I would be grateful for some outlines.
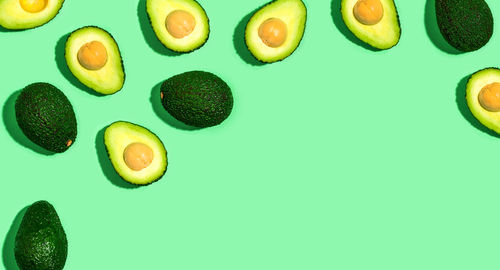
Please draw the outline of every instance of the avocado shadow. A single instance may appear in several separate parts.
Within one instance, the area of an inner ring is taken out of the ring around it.
[[[95,142],[95,146],[98,157],[99,164],[105,176],[112,184],[121,188],[130,189],[135,189],[140,187],[129,183],[122,179],[115,170],[108,156],[107,151],[105,147],[104,140],[104,134],[107,127],[105,127],[98,132],[96,136]]]
[[[2,114],[4,125],[9,135],[19,144],[26,148],[30,149],[36,153],[48,156],[54,155],[54,153],[43,148],[36,144],[26,137],[19,126],[16,119],[15,109],[15,105],[16,101],[22,90],[18,90],[9,96],[5,103],[3,107]]]
[[[500,135],[483,125],[474,117],[469,108],[467,104],[466,97],[466,87],[469,79],[471,75],[468,75],[460,80],[457,86],[456,91],[456,102],[458,109],[462,115],[472,126],[485,133],[494,137],[500,138]]]
[[[14,30],[5,28],[1,26],[0,27],[0,32],[6,32],[4,33],[14,32],[18,32],[21,30]]]
[[[380,50],[375,48],[365,43],[356,37],[347,27],[342,18],[341,9],[341,0],[332,0],[331,5],[331,16],[333,20],[334,24],[340,33],[347,39],[353,43],[368,50],[377,52],[378,51],[382,51]]]
[[[64,55],[65,53],[66,41],[71,33],[68,33],[64,35],[57,41],[55,49],[55,59],[57,66],[59,70],[62,74],[73,86],[90,94],[96,96],[104,96],[97,92],[86,86],[82,83],[72,74],[67,65],[66,60]]]
[[[4,266],[6,270],[19,270],[15,258],[14,252],[15,246],[15,239],[22,220],[28,208],[28,205],[18,212],[18,213],[15,217],[9,230],[4,240],[2,250],[2,258]]]
[[[150,20],[147,13],[146,0],[139,0],[137,10],[137,14],[139,21],[141,31],[146,42],[150,48],[157,53],[168,56],[178,56],[182,54],[171,50],[167,48],[161,43],[153,30]]]
[[[437,23],[435,4],[435,0],[427,0],[425,8],[425,12],[424,19],[426,32],[429,38],[434,45],[436,47],[442,51],[449,54],[456,55],[464,53],[460,51],[451,46],[444,38],[441,33]]]
[[[200,130],[202,128],[194,127],[190,126],[183,123],[176,119],[167,112],[163,106],[161,102],[160,94],[161,86],[163,82],[160,82],[152,88],[150,100],[154,111],[157,116],[169,125],[177,129],[184,130],[192,131],[196,130]]]
[[[248,64],[255,66],[262,66],[266,64],[257,60],[251,53],[248,49],[246,45],[245,38],[245,34],[246,26],[253,14],[262,8],[263,6],[254,10],[248,14],[239,22],[234,31],[233,37],[233,41],[234,47],[238,55]]]

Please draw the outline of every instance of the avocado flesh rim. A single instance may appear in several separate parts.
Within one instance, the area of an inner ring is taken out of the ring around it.
[[[43,25],[49,22],[57,15],[61,8],[65,0],[52,0],[48,1],[46,7],[39,12],[31,13],[23,9],[20,4],[19,0],[0,0],[0,26],[1,26],[7,29],[15,30],[19,30],[35,28]]]
[[[473,74],[468,81],[466,88],[466,98],[467,104],[471,112],[478,121],[488,128],[500,134],[500,112],[492,112],[487,110],[483,108],[479,101],[478,96],[483,87],[492,83],[496,82],[500,83],[500,70],[496,68],[488,68],[479,71]]]

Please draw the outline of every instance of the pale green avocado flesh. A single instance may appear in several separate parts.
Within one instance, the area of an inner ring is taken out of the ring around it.
[[[500,69],[494,68],[488,68],[479,71],[473,74],[468,81],[466,88],[466,98],[467,104],[474,117],[478,119],[480,123],[481,123],[488,128],[500,134],[500,112],[496,112],[490,111],[484,108],[481,104],[479,100],[479,95],[481,91],[484,87],[493,83],[500,83]]]
[[[38,12],[29,12],[24,9],[21,5],[20,0],[0,0],[0,26],[7,29],[16,30],[29,29],[37,27],[45,24],[51,20],[57,15],[63,4],[64,0],[47,0],[46,6],[42,10]]]
[[[106,31],[98,27],[92,26],[87,26],[74,31],[68,38],[66,42],[65,53],[65,59],[70,70],[77,79],[85,85],[99,93],[105,95],[113,94],[122,89],[125,79],[124,69],[119,48],[113,37]],[[78,52],[82,46],[93,41],[98,41],[106,48],[107,56],[107,62],[103,67],[97,70],[91,70],[87,69],[81,65],[78,59]]]
[[[199,48],[205,44],[209,36],[210,29],[208,16],[202,6],[197,2],[193,0],[147,0],[146,6],[147,8],[147,13],[152,27],[157,37],[164,46],[173,51],[184,53],[193,51]],[[194,29],[187,35],[181,38],[177,38],[170,34],[166,26],[166,20],[168,15],[177,10],[184,11],[188,13],[194,17],[195,23]]]
[[[120,121],[112,124],[106,128],[104,135],[104,142],[111,162],[116,172],[126,181],[135,185],[148,185],[160,179],[165,173],[167,166],[167,152],[162,142],[154,133],[143,127],[129,122]],[[152,150],[153,154],[153,158],[150,164],[146,167],[139,171],[129,168],[124,158],[124,152],[127,146],[134,143],[139,143],[144,144]]]
[[[249,50],[256,59],[265,63],[270,63],[282,60],[291,55],[299,45],[303,36],[305,28],[307,16],[307,8],[301,0],[277,0],[268,4],[253,14],[246,26],[245,35],[245,41]],[[274,18],[279,19],[286,25],[287,33],[284,43],[278,47],[271,47],[266,44],[259,35],[259,29],[265,21]]]
[[[394,47],[399,41],[401,33],[399,19],[396,7],[393,0],[379,0],[383,8],[383,15],[380,21],[373,25],[366,25],[357,20],[354,14],[354,8],[358,1],[359,0],[341,0],[341,12],[343,20],[348,28],[358,39],[377,49],[384,50]]]

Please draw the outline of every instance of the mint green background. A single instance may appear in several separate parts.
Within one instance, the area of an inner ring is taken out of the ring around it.
[[[1,163],[0,200],[0,233],[3,267],[13,270],[12,241],[22,209],[37,200],[46,199],[56,207],[69,238],[69,253],[66,269],[312,269],[316,270],[331,269],[500,269],[499,164],[500,140],[483,130],[467,110],[463,98],[466,78],[477,70],[499,64],[500,39],[497,28],[491,41],[479,51],[460,55],[446,53],[431,23],[425,23],[425,1],[397,1],[403,32],[400,43],[390,51],[372,52],[345,38],[338,16],[339,1],[307,0],[308,18],[305,36],[297,51],[283,62],[257,67],[246,61],[248,54],[241,50],[242,18],[267,1],[200,1],[210,17],[211,31],[208,43],[199,50],[186,55],[174,56],[158,44],[146,22],[144,1],[67,0],[58,16],[44,27],[20,32],[0,31],[1,86],[0,94],[3,116],[0,120]],[[233,114],[220,126],[196,131],[182,129],[151,105],[151,95],[157,108],[159,83],[171,76],[188,70],[205,70],[218,74],[232,87],[235,99]],[[63,90],[74,106],[78,122],[78,139],[67,153],[49,156],[40,153],[18,131],[12,111],[16,91],[35,81],[48,81]],[[113,34],[121,49],[127,76],[123,91],[111,96],[99,97],[80,89],[61,61],[65,37],[69,32],[86,25],[98,25]],[[153,185],[132,190],[115,176],[102,152],[102,129],[116,120],[126,120],[145,126],[160,136],[168,151],[169,165],[166,175]],[[499,18],[500,2],[488,1],[495,17]]]

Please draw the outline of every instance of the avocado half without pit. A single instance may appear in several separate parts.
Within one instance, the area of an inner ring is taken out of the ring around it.
[[[42,25],[50,21],[57,15],[63,4],[64,0],[0,0],[0,25],[7,29],[18,30],[34,28]]]
[[[157,37],[164,46],[173,51],[184,53],[193,51],[199,48],[205,44],[208,38],[210,30],[209,27],[209,20],[205,11],[199,3],[193,0],[147,0],[147,13],[152,27]]]
[[[71,33],[66,42],[65,51],[65,59],[70,70],[77,79],[83,84],[101,94],[106,95],[112,94],[122,89],[125,79],[125,74],[122,60],[119,48],[114,38],[107,31],[95,26],[88,26],[79,29]]]
[[[245,40],[247,47],[254,57],[258,60],[265,63],[270,63],[282,60],[292,54],[299,45],[304,33],[306,22],[307,12],[305,5],[301,0],[277,0],[268,4],[253,14],[246,26],[245,35]]]
[[[129,122],[120,121],[112,124],[106,128],[104,136],[104,141],[107,152],[111,162],[116,172],[126,181],[135,185],[148,185],[160,179],[164,174],[167,168],[167,152],[162,142],[154,133],[143,127]]]
[[[474,117],[478,119],[484,126],[500,134],[500,70],[496,68],[487,68],[474,73],[469,80],[466,87],[466,98],[467,104]]]
[[[400,25],[397,10],[393,0],[341,0],[341,14],[344,22],[350,31],[358,38],[374,48],[382,50],[391,48],[396,45],[399,41],[401,33]]]

